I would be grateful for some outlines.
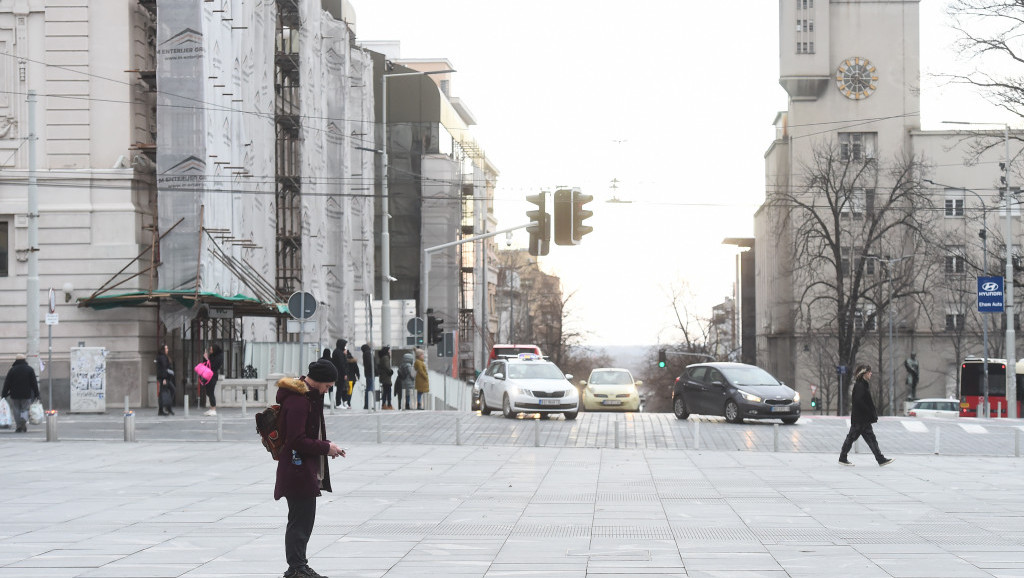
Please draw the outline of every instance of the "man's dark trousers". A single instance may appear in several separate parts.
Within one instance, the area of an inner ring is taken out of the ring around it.
[[[285,544],[286,560],[290,569],[306,566],[308,562],[306,554],[307,545],[314,526],[316,511],[316,497],[302,498],[287,497],[289,511],[285,535]]]

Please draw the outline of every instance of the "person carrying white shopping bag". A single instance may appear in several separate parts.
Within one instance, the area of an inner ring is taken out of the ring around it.
[[[33,401],[40,398],[37,379],[34,369],[27,363],[25,354],[18,354],[15,361],[12,365],[5,378],[2,392],[0,396],[9,402],[16,425],[16,432],[27,433],[29,409]]]

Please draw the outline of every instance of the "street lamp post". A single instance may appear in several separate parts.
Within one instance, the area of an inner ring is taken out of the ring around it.
[[[889,397],[890,415],[896,415],[895,404],[895,366],[893,344],[893,297],[892,268],[895,264],[912,256],[906,256],[895,258],[883,258],[871,255],[866,255],[867,258],[873,259],[880,263],[885,263],[889,288],[889,296],[887,305],[889,321],[888,322],[888,337],[890,357],[889,388]]]
[[[981,417],[981,411],[985,412],[983,418],[988,418],[990,414],[989,407],[989,346],[986,314],[982,311],[983,347],[983,378],[982,382],[983,400],[981,410],[976,414]],[[922,179],[930,184],[956,190],[962,190],[974,194],[980,201],[983,220],[983,226],[978,236],[982,239],[983,251],[983,276],[988,276],[987,255],[987,208],[983,197],[974,190],[961,187],[954,187],[933,181],[929,179]]]
[[[1004,234],[1006,246],[1005,267],[1005,292],[1004,307],[1006,327],[1005,342],[1006,367],[1005,394],[1007,402],[1007,417],[1013,419],[1017,417],[1015,332],[1014,323],[1013,238],[1010,191],[1010,166],[1009,125],[1002,123],[984,123],[957,121],[942,121],[946,124],[975,125],[1002,125],[1004,130],[1005,161],[1002,167],[1004,171],[1003,180],[1005,209],[1006,213]]]
[[[454,70],[441,70],[437,71],[420,71],[405,73],[382,74],[382,151],[381,220],[381,299],[382,303],[381,320],[381,347],[391,345],[391,318],[390,303],[391,297],[390,284],[393,280],[390,271],[389,188],[388,125],[387,119],[388,111],[388,77],[397,77],[421,76],[456,72]],[[425,311],[421,311],[420,315],[425,315]]]

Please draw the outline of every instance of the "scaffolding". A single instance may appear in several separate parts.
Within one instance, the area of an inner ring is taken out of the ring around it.
[[[276,160],[275,164],[276,188],[275,192],[276,210],[276,291],[282,295],[288,295],[302,288],[302,193],[301,162],[302,158],[299,44],[301,20],[296,0],[282,0],[277,3],[278,11],[275,48],[275,104]],[[277,330],[279,341],[293,341],[296,335],[286,333],[286,324],[279,320]]]

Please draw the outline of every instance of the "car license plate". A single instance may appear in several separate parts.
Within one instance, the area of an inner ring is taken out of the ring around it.
[[[558,405],[558,404],[560,400],[556,399],[539,399],[540,406],[541,405]]]
[[[621,405],[623,401],[619,400],[603,400],[602,403],[604,405],[614,406],[615,405]]]
[[[774,412],[789,412],[790,408],[787,406],[772,406],[771,411]]]

